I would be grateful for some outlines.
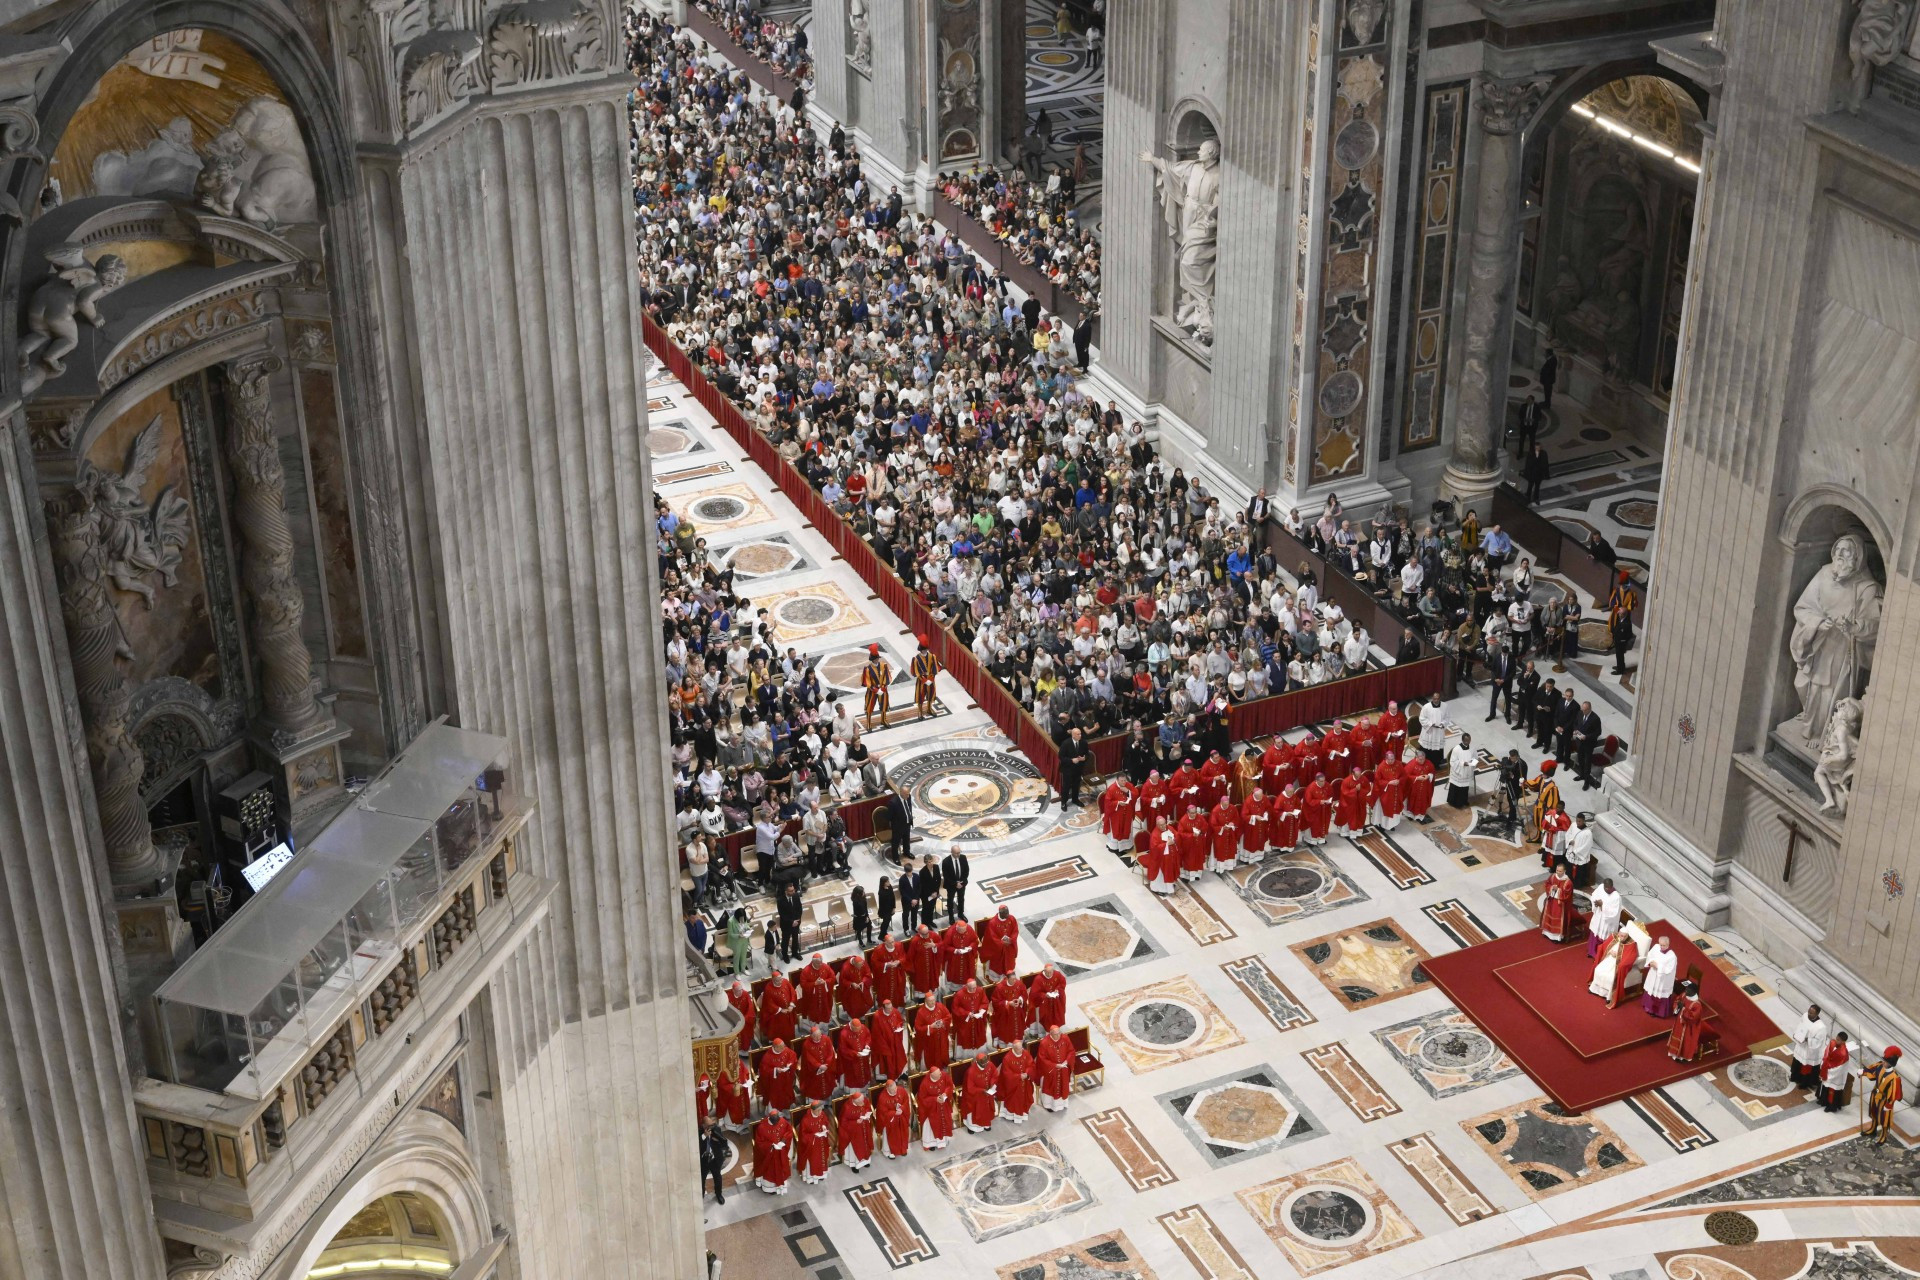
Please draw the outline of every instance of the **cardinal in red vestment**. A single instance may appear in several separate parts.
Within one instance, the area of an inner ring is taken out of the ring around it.
[[[1327,767],[1326,744],[1324,740],[1311,735],[1292,747],[1294,762],[1293,781],[1304,790],[1314,780],[1325,775]]]
[[[1678,1009],[1676,1025],[1669,1035],[1667,1046],[1667,1055],[1677,1062],[1691,1062],[1698,1058],[1707,1008],[1699,997],[1697,985],[1688,982],[1683,988],[1684,993]]]
[[[831,1119],[821,1102],[815,1101],[803,1114],[798,1128],[797,1147],[799,1170],[806,1185],[824,1181],[831,1160],[832,1148]]]
[[[1561,866],[1547,880],[1542,908],[1541,931],[1548,940],[1555,942],[1565,942],[1571,929],[1573,914],[1573,884]]]
[[[874,1114],[880,1147],[889,1158],[898,1158],[906,1154],[911,1142],[912,1097],[898,1078],[892,1080],[875,1095]]]
[[[993,988],[990,999],[992,1037],[998,1044],[1005,1045],[1018,1042],[1023,1039],[1030,1017],[1027,987],[1020,978],[1011,975],[1000,980]]]
[[[1408,735],[1408,722],[1397,701],[1389,701],[1380,718],[1382,733],[1382,758],[1399,760],[1403,755]]]
[[[958,986],[975,978],[979,951],[978,936],[972,924],[964,918],[956,921],[948,927],[941,944],[942,967],[945,980],[950,985]]]
[[[1434,770],[1431,761],[1422,753],[1417,753],[1405,763],[1404,770],[1406,782],[1406,811],[1415,818],[1425,818],[1431,806],[1434,794]]]
[[[1171,894],[1179,878],[1180,858],[1177,846],[1178,830],[1162,817],[1153,833],[1149,850],[1141,861],[1150,891],[1164,895]]]
[[[867,1024],[858,1020],[851,1020],[840,1028],[837,1037],[840,1082],[848,1089],[863,1090],[872,1082],[875,1061],[872,1036]]]
[[[1291,774],[1291,760],[1281,739],[1276,737],[1270,741],[1260,758],[1261,788],[1271,794],[1276,794],[1283,789]]]
[[[986,1044],[989,1027],[989,1001],[986,993],[974,979],[970,979],[950,997],[949,1006],[955,1029],[955,1039],[959,1053],[963,1056],[983,1048]]]
[[[776,970],[762,986],[760,996],[760,1020],[762,1034],[769,1041],[794,1039],[797,1027],[797,993],[785,973]]]
[[[1136,803],[1136,791],[1124,775],[1116,775],[1102,794],[1100,804],[1103,831],[1108,851],[1116,853],[1131,849],[1133,844],[1133,820]]]
[[[1035,1058],[1043,1108],[1049,1111],[1065,1110],[1071,1091],[1072,1071],[1075,1054],[1072,1044],[1056,1024],[1040,1040]]]
[[[990,1059],[983,1053],[976,1055],[966,1067],[961,1102],[961,1109],[967,1129],[975,1133],[988,1131],[998,1108],[997,1089],[998,1073]]]
[[[1034,1102],[1036,1065],[1023,1044],[1016,1044],[1003,1054],[999,1066],[999,1084],[1000,1114],[1016,1123],[1024,1124]]]
[[[907,943],[908,970],[914,992],[923,998],[933,995],[939,987],[941,962],[941,938],[922,923]]]
[[[1357,835],[1366,825],[1371,805],[1371,785],[1366,776],[1356,771],[1350,773],[1339,782],[1337,788],[1338,796],[1335,808],[1335,825],[1341,833],[1350,836]]]
[[[713,1117],[723,1128],[730,1123],[737,1088],[735,1077],[723,1070],[714,1080],[713,1103]]]
[[[869,967],[873,975],[873,997],[878,1002],[892,1001],[895,1005],[904,1004],[906,999],[907,962],[906,949],[889,933],[883,935],[881,943],[868,954]]]
[[[1330,827],[1333,813],[1332,789],[1325,774],[1318,775],[1306,788],[1302,796],[1302,819],[1307,842],[1313,844],[1324,844]]]
[[[839,1061],[836,1047],[823,1026],[816,1025],[802,1042],[799,1073],[801,1094],[810,1100],[823,1100],[831,1096],[839,1080]]]
[[[1175,770],[1170,780],[1169,787],[1174,813],[1183,815],[1200,802],[1203,783],[1199,772],[1189,760]]]
[[[1172,813],[1169,781],[1156,770],[1151,772],[1146,782],[1141,785],[1137,801],[1141,816],[1146,820],[1148,832],[1157,827],[1159,819]],[[1143,851],[1139,833],[1136,833],[1136,854]]]
[[[1027,994],[1030,1013],[1029,1026],[1047,1027],[1064,1024],[1066,978],[1050,961],[1027,982]]]
[[[980,932],[980,953],[989,977],[1013,974],[1017,963],[1019,932],[1018,923],[1005,905],[1001,905],[995,914],[986,921]]]
[[[776,1038],[762,1054],[757,1066],[761,1096],[768,1111],[786,1111],[793,1106],[798,1075],[799,1060],[797,1054],[781,1039]]]
[[[900,1009],[890,1000],[886,1000],[870,1019],[869,1028],[873,1043],[876,1072],[881,1077],[893,1077],[906,1072],[908,1063],[906,1020]]]
[[[1371,773],[1378,763],[1381,749],[1381,730],[1375,721],[1363,719],[1356,724],[1350,733],[1353,755],[1353,768],[1356,772]]]
[[[726,1094],[725,1115],[728,1124],[737,1129],[745,1129],[750,1114],[754,1087],[754,1076],[747,1055],[741,1054],[739,1060],[736,1074],[731,1078],[731,1085]]]
[[[952,1018],[946,1006],[936,999],[927,999],[920,1007],[915,1016],[913,1027],[913,1046],[916,1057],[922,1069],[944,1065],[951,1060]]]
[[[1261,784],[1256,784],[1242,805],[1240,825],[1241,849],[1236,861],[1241,865],[1252,865],[1262,861],[1269,845],[1273,816],[1273,803]]]
[[[1352,768],[1352,751],[1349,731],[1343,723],[1337,723],[1323,735],[1321,741],[1325,762],[1323,770],[1329,782],[1335,784],[1345,778]]]
[[[1208,760],[1201,770],[1202,788],[1200,803],[1203,808],[1210,810],[1229,795],[1231,786],[1228,763],[1217,750],[1211,753]]]
[[[864,957],[857,953],[841,962],[836,987],[836,999],[843,1014],[850,1019],[864,1018],[874,1007],[875,990],[872,973]]]
[[[1397,757],[1390,755],[1377,766],[1373,775],[1375,790],[1377,822],[1385,828],[1390,830],[1399,823],[1405,806],[1406,792],[1404,769]]]
[[[1222,795],[1208,816],[1211,835],[1211,852],[1210,869],[1223,875],[1232,870],[1236,863],[1239,851],[1239,808],[1229,795]]]
[[[837,1143],[842,1159],[850,1170],[859,1170],[871,1161],[874,1149],[874,1113],[866,1092],[862,1090],[850,1094],[840,1103],[837,1115]]]
[[[927,1071],[920,1084],[917,1100],[923,1146],[928,1150],[935,1150],[945,1147],[952,1136],[954,1124],[954,1086],[944,1067],[936,1066]]]
[[[1190,810],[1179,825],[1177,841],[1180,864],[1180,879],[1185,880],[1196,880],[1207,865],[1211,842],[1211,831],[1204,817],[1197,807]]]
[[[727,988],[726,995],[729,1004],[741,1015],[742,1023],[738,1036],[738,1050],[743,1057],[753,1046],[758,1015],[751,991],[744,982],[736,981]]]
[[[821,955],[816,953],[806,967],[802,969],[797,979],[799,1012],[802,1019],[809,1024],[824,1024],[833,1021],[836,976],[832,968],[827,965]]]
[[[795,1137],[793,1127],[783,1111],[770,1111],[755,1127],[753,1142],[754,1175],[757,1186],[764,1192],[785,1194],[791,1177],[794,1142]]]
[[[1288,789],[1274,798],[1273,805],[1273,828],[1269,848],[1282,854],[1293,851],[1300,843],[1302,834],[1302,818],[1304,810],[1304,793],[1298,788],[1290,783]]]

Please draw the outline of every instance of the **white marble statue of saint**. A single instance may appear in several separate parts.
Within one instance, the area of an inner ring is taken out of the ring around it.
[[[1882,589],[1869,572],[1863,539],[1849,532],[1834,540],[1829,563],[1818,571],[1795,602],[1788,652],[1795,667],[1794,685],[1803,709],[1793,722],[1808,748],[1817,748],[1830,725],[1838,702],[1862,695],[1861,672],[1868,665],[1880,622]]]
[[[1844,817],[1849,803],[1863,709],[1857,698],[1843,698],[1836,704],[1821,747],[1815,770],[1815,780],[1822,796],[1822,811],[1834,811],[1838,817]]]
[[[1210,344],[1213,332],[1213,298],[1215,285],[1220,184],[1220,148],[1212,138],[1202,143],[1194,160],[1170,160],[1142,151],[1139,158],[1153,167],[1165,219],[1177,251],[1179,296],[1174,315],[1175,323],[1205,344]]]

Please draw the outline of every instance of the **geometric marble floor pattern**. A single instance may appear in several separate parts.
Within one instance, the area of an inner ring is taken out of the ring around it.
[[[911,780],[926,853],[961,840],[973,859],[972,916],[1004,903],[1020,923],[1022,971],[1055,960],[1068,975],[1068,1025],[1087,1027],[1106,1064],[1105,1082],[1019,1128],[1004,1124],[855,1172],[834,1164],[824,1182],[773,1199],[740,1180],[705,1215],[728,1275],[1051,1280],[1261,1280],[1312,1275],[1387,1280],[1423,1273],[1472,1280],[1569,1275],[1598,1280],[1741,1280],[1732,1272],[1680,1276],[1659,1259],[1714,1246],[1701,1224],[1711,1210],[1785,1206],[1758,1219],[1765,1240],[1820,1233],[1843,1243],[1920,1233],[1920,1214],[1899,1164],[1829,1146],[1851,1127],[1782,1084],[1772,1055],[1574,1116],[1563,1116],[1427,981],[1423,962],[1470,941],[1532,927],[1502,891],[1523,889],[1537,865],[1530,850],[1498,858],[1461,815],[1437,808],[1433,825],[1405,822],[1370,852],[1339,836],[1249,885],[1208,874],[1171,905],[1151,893],[1080,812],[1063,822],[1018,756],[950,677],[941,676],[942,719],[864,736]],[[718,496],[702,510],[719,519],[766,518],[725,532],[712,546],[777,539],[809,567],[741,582],[750,599],[845,598],[859,622],[797,643],[803,653],[837,653],[883,642],[898,660],[912,637],[685,393],[665,377],[650,386],[699,458],[732,468],[673,488],[675,507]],[[1780,1026],[1791,1025],[1805,1000],[1733,932],[1711,939],[1763,992],[1755,998]],[[1540,757],[1469,693],[1450,708],[1481,748]],[[1800,1209],[1807,1187],[1839,1178],[1847,1170],[1848,1202]],[[1636,916],[1656,919],[1670,911],[1610,864]],[[863,845],[854,854],[851,878],[873,890],[883,869]],[[818,610],[800,609],[776,623],[805,626]]]

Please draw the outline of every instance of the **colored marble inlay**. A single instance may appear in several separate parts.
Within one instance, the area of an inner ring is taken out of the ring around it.
[[[1419,1240],[1421,1234],[1354,1159],[1350,1157],[1237,1192],[1238,1200],[1299,1273],[1308,1276]]]
[[[1156,1274],[1124,1232],[1116,1231],[1096,1236],[998,1269],[999,1280],[1157,1280]]]
[[[1244,1044],[1243,1036],[1191,979],[1182,976],[1085,1004],[1089,1019],[1133,1072],[1140,1074]]]
[[[849,1203],[892,1269],[896,1270],[938,1257],[938,1251],[889,1178],[880,1178],[844,1191]]]
[[[1384,919],[1289,947],[1305,966],[1347,1007],[1354,1008],[1404,996],[1431,986],[1422,963],[1430,956],[1391,919]]]
[[[1216,1168],[1323,1135],[1328,1131],[1305,1107],[1273,1067],[1262,1066],[1176,1089],[1156,1099],[1200,1152]]]
[[[1455,1163],[1440,1149],[1432,1133],[1423,1133],[1389,1144],[1388,1150],[1454,1221],[1458,1226],[1490,1216],[1497,1211],[1495,1206],[1471,1184]]]
[[[1157,1220],[1203,1280],[1256,1280],[1243,1257],[1226,1239],[1202,1207],[1194,1205],[1160,1216]]]
[[[1640,1167],[1644,1164],[1607,1125],[1590,1115],[1570,1114],[1549,1099],[1539,1098],[1464,1122],[1462,1128],[1500,1163],[1517,1184],[1533,1199],[1541,1199]]]
[[[1096,1203],[1082,1178],[1047,1135],[1042,1133],[993,1144],[935,1165],[929,1173],[976,1242],[981,1242],[1086,1209]]]
[[[1434,1099],[1446,1098],[1520,1074],[1519,1069],[1465,1014],[1452,1008],[1373,1031],[1373,1036]]]
[[[1302,1056],[1363,1123],[1396,1114],[1402,1109],[1353,1056],[1344,1044],[1336,1042],[1304,1052]]]
[[[1177,1176],[1146,1140],[1123,1110],[1115,1108],[1082,1118],[1081,1123],[1135,1191],[1144,1191],[1177,1182]]]
[[[1280,980],[1263,958],[1256,955],[1223,964],[1221,969],[1281,1032],[1314,1023],[1316,1018]]]
[[[1258,865],[1233,870],[1226,878],[1236,894],[1266,923],[1277,925],[1369,900],[1366,894],[1325,855],[1317,851],[1305,850],[1268,857]]]
[[[1117,897],[1110,896],[1023,920],[1021,926],[1043,954],[1049,956],[1070,978],[1132,966],[1167,954]]]

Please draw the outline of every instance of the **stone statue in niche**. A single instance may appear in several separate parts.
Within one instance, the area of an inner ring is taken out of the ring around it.
[[[81,245],[66,243],[49,250],[46,256],[53,273],[34,291],[28,305],[28,333],[20,343],[24,393],[33,391],[49,376],[57,377],[65,372],[65,357],[78,346],[78,322],[83,319],[98,329],[106,323],[96,307],[100,299],[126,282],[127,270],[124,259],[109,253],[89,263]]]
[[[1864,694],[1863,673],[1870,663],[1880,621],[1882,589],[1869,572],[1864,542],[1858,534],[1847,533],[1834,540],[1829,562],[1814,575],[1795,603],[1788,652],[1795,667],[1794,686],[1803,707],[1799,715],[1779,728],[1783,738],[1797,734],[1808,748],[1819,748],[1841,702]]]
[[[1898,51],[1902,35],[1906,29],[1911,0],[1860,0],[1859,9],[1849,34],[1847,50],[1851,65],[1851,78],[1847,109],[1851,114],[1858,114],[1870,90],[1874,69],[1887,64]]]
[[[191,534],[190,505],[168,485],[149,505],[142,495],[150,469],[159,456],[162,419],[158,415],[134,437],[123,470],[117,475],[82,461],[75,486],[88,496],[99,516],[101,548],[105,575],[117,589],[141,596],[151,610],[156,589],[145,579],[156,573],[167,587],[174,586],[182,552]]]
[[[849,57],[854,66],[862,70],[870,70],[872,43],[871,25],[866,0],[849,0],[849,27],[852,38]]]
[[[228,127],[212,139],[203,155],[196,193],[203,206],[222,216],[236,216],[255,224],[269,227],[317,221],[317,193],[303,139],[290,107],[263,95],[243,104]]]
[[[1153,167],[1165,219],[1177,253],[1179,294],[1174,315],[1175,323],[1205,345],[1211,345],[1213,333],[1213,300],[1215,284],[1220,186],[1220,149],[1216,140],[1202,142],[1193,160],[1168,160],[1145,151],[1139,158]]]
[[[1834,811],[1837,816],[1844,817],[1849,806],[1863,707],[1857,698],[1843,698],[1834,708],[1819,753],[1814,776],[1822,797],[1821,811]]]

